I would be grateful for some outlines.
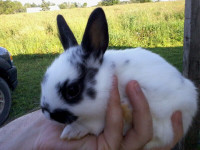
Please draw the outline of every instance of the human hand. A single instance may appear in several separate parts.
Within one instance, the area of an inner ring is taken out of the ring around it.
[[[134,108],[133,115],[133,128],[129,131],[125,137],[122,136],[123,126],[123,119],[121,106],[119,94],[117,86],[117,78],[115,80],[108,105],[106,116],[106,124],[103,132],[98,136],[89,135],[79,140],[65,141],[59,138],[62,131],[65,125],[59,124],[55,122],[49,120],[45,118],[41,111],[37,111],[33,113],[27,115],[22,118],[17,119],[1,129],[0,130],[0,134],[6,135],[0,139],[1,147],[3,149],[34,149],[38,150],[47,149],[49,150],[54,149],[78,150],[85,149],[90,150],[103,149],[116,150],[120,149],[133,150],[140,150],[151,140],[153,128],[152,127],[152,119],[150,113],[149,107],[146,99],[140,88],[138,83],[136,81],[132,81],[128,83],[126,90],[128,96],[131,104]],[[175,136],[173,142],[169,145],[165,147],[161,148],[153,149],[154,150],[166,150],[170,149],[179,141],[183,134],[183,129],[181,116],[181,112],[175,112],[172,116],[172,122]],[[15,131],[15,134],[12,132]]]
[[[173,113],[172,118],[171,116],[172,123],[174,134],[174,138],[171,144],[170,144],[166,146],[165,147],[152,149],[153,150],[169,150],[175,147],[176,144],[180,141],[183,136],[183,132],[184,134],[183,130],[182,115],[180,111],[175,111],[177,112]]]
[[[123,140],[122,145],[122,149],[127,150],[142,150],[145,145],[151,140],[153,135],[152,118],[150,112],[149,106],[145,97],[137,81],[132,81],[130,82],[129,82],[126,88],[126,92],[129,98],[131,104],[134,109],[133,112],[133,127],[127,134]],[[179,141],[182,138],[183,134],[183,130],[182,117],[181,112],[178,111],[173,114],[171,118],[174,134],[174,138],[171,144],[168,145],[164,147],[151,149],[154,150],[169,150],[173,148]]]
[[[149,106],[145,97],[139,85],[136,81],[130,81],[126,87],[126,92],[128,96],[130,103],[132,106],[133,109],[134,107],[132,114],[133,118],[132,125],[132,129],[129,130],[124,138],[122,142],[121,149],[128,150],[138,150],[143,149],[144,146],[151,140],[153,136],[153,132],[152,119]]]
[[[106,119],[106,123],[105,127],[104,132],[97,137],[92,135],[89,135],[79,140],[71,141],[63,141],[58,138],[63,129],[63,125],[59,125],[59,126],[49,122],[47,124],[36,143],[37,147],[36,149],[48,149],[52,148],[61,149],[85,149],[89,150],[98,149],[102,149],[107,150],[105,149],[114,150],[120,149],[133,150],[138,150],[143,149],[144,146],[152,139],[153,133],[152,120],[148,103],[138,83],[134,81],[129,82],[126,88],[126,92],[129,98],[131,104],[134,109],[133,114],[133,128],[129,131],[125,137],[122,136],[123,128],[123,119],[121,106],[119,94],[117,86],[117,79],[115,79],[108,106]],[[169,145],[162,148],[157,148],[153,150],[167,150],[172,148],[179,141],[183,134],[183,129],[182,125],[181,112],[175,112],[172,117],[172,122],[175,136],[173,142]]]

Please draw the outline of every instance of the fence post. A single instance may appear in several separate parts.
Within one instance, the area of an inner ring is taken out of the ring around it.
[[[184,38],[184,46],[183,67],[183,75],[190,79],[195,83],[198,88],[200,88],[200,0],[185,0],[185,17]],[[196,150],[200,149],[200,112],[199,111],[187,136],[186,137],[183,141],[183,145],[179,147],[179,150]],[[199,109],[200,111],[200,99],[199,100]]]

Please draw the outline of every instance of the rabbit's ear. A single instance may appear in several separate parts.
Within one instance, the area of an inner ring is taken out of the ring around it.
[[[69,48],[70,47],[78,45],[78,44],[71,30],[67,24],[65,20],[62,15],[58,15],[57,18],[57,24],[59,32],[59,37],[64,49],[65,50]]]
[[[98,8],[94,10],[90,16],[86,27],[85,32],[83,36],[83,39],[81,44],[84,50],[88,55],[93,54],[95,58],[103,57],[103,55],[106,50],[108,46],[109,39],[108,32],[108,27],[106,18],[104,12],[101,8]]]

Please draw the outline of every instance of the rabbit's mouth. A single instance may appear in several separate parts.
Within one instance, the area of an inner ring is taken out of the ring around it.
[[[67,110],[61,109],[56,109],[51,112],[50,112],[48,108],[44,107],[42,107],[42,111],[47,118],[50,119],[51,119],[64,124],[70,124],[78,119],[78,117],[74,115],[74,114]]]

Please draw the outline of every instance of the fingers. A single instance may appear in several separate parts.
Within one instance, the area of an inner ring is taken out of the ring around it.
[[[180,111],[176,111],[172,116],[171,118],[172,122],[173,129],[174,133],[174,141],[173,139],[172,147],[173,147],[180,141],[183,136],[184,132],[183,130],[182,115]]]
[[[183,136],[184,132],[183,131],[182,116],[181,112],[180,111],[176,111],[175,114],[174,112],[171,118],[173,129],[174,134],[174,138],[171,144],[168,145],[160,148],[152,149],[153,150],[168,150],[174,148],[175,145],[180,141]]]
[[[151,126],[152,124],[152,120],[149,106],[147,101],[139,85],[136,81],[131,81],[127,86],[127,93],[131,104],[133,109],[133,123],[134,123],[136,119],[138,123],[136,124],[134,124],[134,128],[139,130],[136,130],[141,133],[142,132],[144,131],[144,128],[141,128],[141,126],[145,127],[146,125]]]
[[[133,109],[133,128],[130,130],[128,132],[123,142],[123,146],[122,148],[127,150],[130,149],[139,149],[141,148],[147,143],[151,140],[153,134],[152,119],[150,111],[149,106],[145,97],[139,85],[136,81],[132,81],[128,83],[126,90],[128,96]]]
[[[106,116],[106,123],[103,135],[108,144],[111,150],[112,149],[118,149],[117,146],[118,148],[120,144],[122,139],[123,127],[123,119],[121,106],[119,93],[118,88],[118,86],[117,77],[114,77],[113,85],[110,97],[108,104],[108,106]]]

